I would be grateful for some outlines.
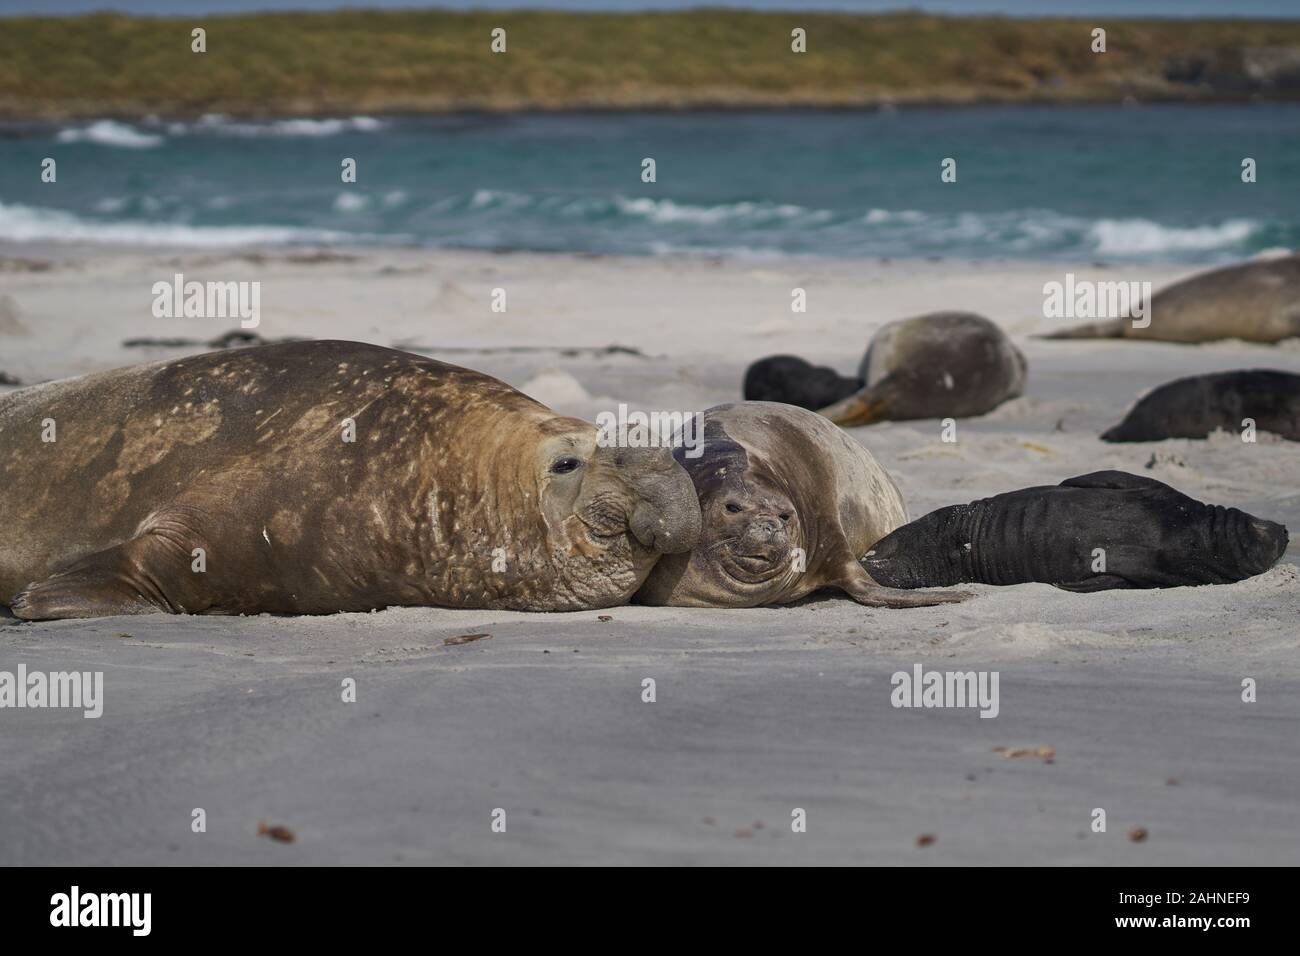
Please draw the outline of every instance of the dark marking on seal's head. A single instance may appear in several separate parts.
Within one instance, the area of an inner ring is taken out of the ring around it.
[[[792,551],[799,540],[799,520],[794,504],[782,487],[783,481],[762,458],[751,456],[742,445],[732,439],[716,416],[705,420],[703,455],[694,460],[685,457],[685,448],[675,453],[690,475],[699,498],[703,526],[698,551],[708,561],[713,573],[746,584],[761,584],[788,571]]]

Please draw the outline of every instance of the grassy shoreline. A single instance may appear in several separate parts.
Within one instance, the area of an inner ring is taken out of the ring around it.
[[[957,17],[904,13],[876,15],[718,10],[623,14],[547,12],[346,11],[190,17],[133,17],[111,14],[0,19],[0,118],[69,119],[106,116],[187,118],[210,112],[242,117],[358,113],[660,109],[856,108],[885,104],[1068,103],[1116,102],[1131,97],[1145,101],[1210,102],[1300,98],[1300,21],[1190,21]],[[1097,25],[1107,29],[1107,53],[1093,54],[1091,32]],[[807,53],[792,53],[790,33],[797,26],[807,31]],[[190,30],[207,30],[207,53],[192,53]],[[507,53],[491,53],[491,30],[507,30]]]

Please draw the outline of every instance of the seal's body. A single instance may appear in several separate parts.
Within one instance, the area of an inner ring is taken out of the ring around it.
[[[1170,438],[1202,439],[1217,429],[1239,433],[1247,420],[1253,421],[1257,430],[1274,433],[1293,441],[1300,441],[1300,375],[1274,370],[1244,370],[1188,377],[1162,385],[1138,401],[1121,422],[1102,434],[1102,440],[1113,442],[1157,441]]]
[[[840,426],[849,427],[887,420],[981,416],[1024,391],[1028,365],[1022,353],[996,324],[981,316],[963,312],[939,312],[887,324],[875,335],[859,367],[859,378],[865,383],[859,391],[819,411]]]
[[[646,604],[707,607],[749,607],[792,602],[824,587],[839,587],[862,604],[893,607],[919,606],[960,600],[967,595],[949,592],[915,594],[878,587],[858,561],[873,543],[908,520],[898,487],[868,451],[818,414],[782,403],[746,402],[713,407],[704,413],[703,455],[692,460],[682,448],[674,453],[692,475],[705,521],[699,545],[690,553],[664,557],[651,573],[635,599]]]
[[[689,549],[698,537],[699,511],[690,481],[666,449],[597,448],[595,425],[560,416],[490,376],[396,350],[352,342],[316,341],[217,352],[55,383],[0,397],[0,595],[19,617],[34,619],[164,611],[195,613],[324,613],[405,605],[554,610],[606,607],[630,598],[661,553]]]
[[[1135,327],[1130,317],[1086,324],[1043,336],[1052,339],[1118,338],[1188,343],[1198,343],[1230,338],[1270,344],[1300,335],[1300,254],[1244,263],[1201,273],[1162,289],[1151,297],[1146,327]]]
[[[816,410],[833,404],[858,391],[864,385],[861,379],[842,376],[829,367],[812,365],[802,358],[787,355],[765,357],[747,368],[743,384],[743,396],[746,401],[767,401],[785,403],[811,410]]]
[[[1286,528],[1235,509],[1203,504],[1154,479],[1115,471],[1104,471],[1069,479],[1056,486],[1034,487],[937,510],[898,529],[874,545],[863,564],[877,581],[898,588],[949,586],[960,583],[1008,585],[1039,581],[1077,592],[1122,588],[1151,588],[1234,582],[1267,571],[1287,549]]]

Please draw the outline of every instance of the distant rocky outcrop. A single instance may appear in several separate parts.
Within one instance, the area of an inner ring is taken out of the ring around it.
[[[602,13],[540,9],[519,19],[511,38],[527,55],[485,56],[484,14],[457,10],[327,10],[293,13],[231,13],[220,20],[221,49],[240,51],[237,67],[221,56],[197,57],[176,36],[189,36],[189,19],[107,13],[4,19],[0,35],[0,117],[16,120],[127,119],[181,120],[217,113],[233,117],[352,117],[378,114],[646,109],[857,108],[940,103],[1225,101],[1255,99],[1300,99],[1300,19],[1106,19],[1106,38],[1097,37],[1095,18],[940,15],[907,10],[874,14],[809,10],[790,2],[809,41],[805,53],[792,48],[792,12],[712,8],[703,0],[695,10]]]
[[[1173,83],[1199,86],[1214,94],[1265,94],[1300,97],[1300,47],[1238,47],[1174,56],[1165,61],[1164,78]]]

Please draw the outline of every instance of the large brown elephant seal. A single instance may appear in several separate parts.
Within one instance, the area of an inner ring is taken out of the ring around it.
[[[627,601],[662,553],[686,551],[696,542],[701,522],[693,486],[668,449],[598,447],[596,426],[554,412],[490,376],[393,349],[351,342],[316,340],[225,351],[114,371],[29,389],[0,399],[0,595],[20,618],[38,619],[144,613],[326,613],[408,605],[545,610],[597,609]]]
[[[674,453],[689,471],[699,496],[705,526],[695,550],[662,558],[635,597],[645,604],[706,607],[749,607],[792,602],[822,588],[840,588],[863,605],[907,608],[962,600],[967,594],[945,591],[922,593],[879,587],[858,562],[876,541],[908,521],[900,490],[868,451],[817,413],[778,403],[745,402],[717,406],[704,412],[703,454],[693,460],[680,449]]]
[[[838,425],[846,427],[870,424],[876,421],[978,416],[1023,393],[1028,365],[1022,353],[995,323],[977,314],[962,312],[940,312],[888,323],[877,332],[860,364],[858,377],[864,384],[858,391],[819,411]]]
[[[1151,297],[1146,326],[1137,328],[1129,317],[1085,324],[1042,336],[1048,339],[1120,338],[1195,343],[1232,338],[1269,344],[1300,335],[1300,254],[1249,262],[1201,273],[1160,290]]]

